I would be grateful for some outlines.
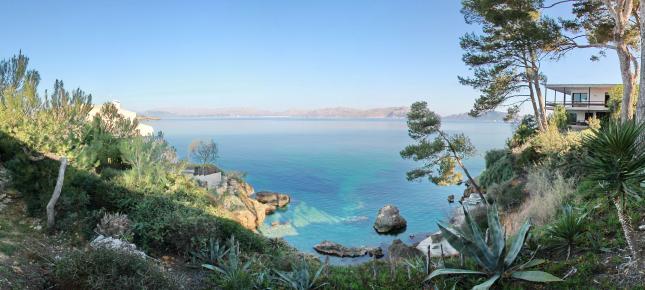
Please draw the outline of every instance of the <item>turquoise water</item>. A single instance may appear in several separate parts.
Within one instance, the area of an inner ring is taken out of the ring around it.
[[[411,142],[404,120],[254,119],[169,119],[150,122],[155,129],[163,131],[167,140],[176,148],[180,157],[186,157],[189,143],[195,139],[213,139],[218,143],[220,150],[218,165],[225,169],[247,172],[247,181],[258,191],[266,190],[288,193],[292,198],[292,202],[286,210],[278,212],[268,217],[261,231],[267,236],[282,236],[292,245],[303,251],[313,252],[312,246],[323,240],[332,240],[348,246],[377,245],[390,242],[395,236],[377,235],[371,226],[379,208],[388,203],[396,204],[408,222],[407,230],[398,237],[405,240],[410,234],[434,231],[438,228],[435,221],[446,218],[453,206],[448,204],[447,195],[454,194],[458,199],[463,191],[463,186],[438,187],[428,182],[407,182],[405,172],[415,166],[414,162],[400,159],[399,151]],[[484,168],[483,154],[490,149],[503,147],[505,140],[511,135],[511,125],[499,122],[448,121],[443,123],[443,129],[449,132],[462,132],[469,136],[478,151],[476,156],[465,161],[466,167],[477,176]],[[285,224],[277,227],[270,227],[274,220]]]

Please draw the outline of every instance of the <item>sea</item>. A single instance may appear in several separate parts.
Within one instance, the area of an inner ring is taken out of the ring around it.
[[[463,185],[437,186],[428,180],[410,181],[406,180],[406,172],[423,164],[401,158],[399,152],[412,142],[404,119],[307,119],[285,118],[172,118],[146,122],[162,132],[170,144],[175,147],[180,158],[188,158],[188,146],[194,139],[214,140],[219,148],[218,166],[226,170],[240,171],[246,174],[246,180],[258,191],[269,191],[285,193],[291,197],[291,203],[285,208],[267,217],[259,232],[270,237],[281,237],[301,251],[314,253],[313,246],[327,239],[348,246],[373,246],[386,245],[396,238],[409,242],[419,239],[419,235],[437,231],[437,221],[447,219],[458,204],[447,202],[448,195],[455,195],[457,201],[465,189]],[[472,120],[456,120],[442,122],[442,129],[449,133],[465,133],[477,149],[476,154],[464,162],[471,174],[479,175],[485,167],[484,156],[486,151],[504,147],[512,132],[512,125],[503,122]],[[375,232],[373,225],[378,210],[386,204],[392,204],[398,207],[402,216],[407,220],[407,230],[395,235],[380,235]]]

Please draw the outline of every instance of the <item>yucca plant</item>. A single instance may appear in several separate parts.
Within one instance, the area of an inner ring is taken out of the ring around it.
[[[481,267],[482,271],[442,268],[434,271],[424,280],[427,281],[440,275],[459,274],[467,274],[484,275],[490,277],[486,281],[473,287],[472,289],[487,289],[502,277],[508,277],[535,282],[547,282],[562,281],[561,279],[545,272],[539,271],[523,271],[534,266],[544,263],[544,260],[532,259],[521,265],[513,266],[521,250],[528,235],[531,225],[527,220],[512,240],[510,246],[506,246],[506,235],[500,222],[496,204],[488,204],[487,209],[488,233],[488,243],[485,238],[486,234],[480,229],[476,221],[472,219],[465,206],[464,209],[466,224],[462,229],[455,228],[442,222],[438,223],[443,236],[453,247],[466,256],[472,258]]]
[[[595,181],[600,189],[605,192],[616,208],[626,241],[631,254],[636,261],[642,258],[638,255],[636,239],[634,234],[629,216],[625,209],[630,197],[638,198],[645,193],[645,144],[638,138],[645,130],[645,121],[639,124],[633,121],[620,122],[613,121],[608,123],[600,129],[594,129],[592,134],[583,137],[583,143],[587,153],[582,160],[582,165],[586,170],[588,179]]]
[[[317,289],[322,287],[326,285],[326,283],[318,284],[317,286],[318,281],[321,277],[325,264],[322,264],[318,270],[312,275],[308,263],[303,256],[301,263],[295,267],[294,267],[293,271],[289,272],[276,271],[277,276],[278,274],[277,280],[281,282],[285,286],[291,289],[298,290],[304,290]]]
[[[552,245],[557,249],[567,249],[567,254],[566,259],[568,260],[573,249],[587,230],[586,218],[589,213],[589,211],[582,212],[580,209],[575,209],[570,205],[566,205],[562,207],[562,213],[559,218],[546,228],[546,232],[552,239]]]

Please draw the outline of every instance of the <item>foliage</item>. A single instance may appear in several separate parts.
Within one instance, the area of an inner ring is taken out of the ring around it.
[[[218,157],[218,146],[212,139],[208,141],[198,140],[194,140],[189,146],[189,151],[192,158],[200,162],[202,169],[208,164],[214,163]],[[204,174],[203,170],[200,174]]]
[[[457,229],[442,223],[438,224],[445,239],[456,249],[461,253],[475,260],[484,271],[478,271],[462,269],[441,268],[434,271],[425,279],[429,280],[440,275],[461,274],[485,275],[490,278],[472,289],[489,289],[499,278],[506,277],[534,282],[548,282],[561,281],[561,279],[542,271],[523,271],[545,262],[541,260],[531,260],[521,265],[513,266],[524,244],[530,228],[530,224],[527,220],[514,237],[510,246],[506,246],[506,237],[502,226],[500,222],[496,204],[490,204],[487,209],[488,233],[483,232],[472,218],[464,206],[464,211],[467,226],[461,229]],[[485,236],[489,239],[487,243]]]
[[[583,136],[589,133],[588,130],[580,131],[576,131],[560,132],[556,126],[549,126],[546,130],[539,132],[535,137],[531,139],[531,145],[536,152],[544,156],[553,157],[563,157],[571,151],[575,151],[581,148]]]
[[[587,169],[587,179],[596,181],[599,188],[610,194],[618,196],[625,201],[625,194],[634,195],[643,194],[642,184],[645,180],[645,153],[638,140],[638,136],[645,128],[645,123],[638,124],[632,121],[622,123],[617,121],[611,121],[601,129],[593,130],[593,134],[586,135],[583,139],[584,146],[588,152],[581,164]]]
[[[514,167],[511,154],[506,150],[502,149],[500,150],[491,150],[487,152],[485,156],[486,168],[478,178],[481,186],[487,189],[495,184],[499,184],[514,178]]]
[[[202,267],[216,272],[220,275],[214,275],[217,285],[223,289],[231,290],[244,289],[253,289],[256,280],[253,279],[253,275],[250,270],[251,266],[254,261],[251,259],[245,262],[242,261],[241,253],[238,245],[235,241],[233,237],[229,242],[229,249],[227,252],[226,259],[222,259],[217,262],[217,265],[207,264],[202,264]]]
[[[141,188],[154,188],[156,184],[166,184],[168,172],[176,172],[180,171],[178,165],[175,161],[176,157],[175,151],[164,139],[156,137],[146,137],[136,136],[123,141],[120,145],[120,151],[124,162],[132,167],[130,171],[126,172],[125,179],[126,184],[131,184]]]
[[[554,57],[553,50],[561,41],[560,29],[556,21],[540,14],[543,2],[539,0],[505,0],[499,1],[477,0],[462,1],[462,9],[466,22],[481,25],[483,34],[477,35],[472,33],[462,36],[460,44],[465,51],[463,61],[474,70],[474,77],[459,77],[460,83],[470,86],[481,91],[480,97],[476,100],[470,113],[473,117],[501,106],[509,105],[509,115],[517,114],[520,105],[528,101],[532,102],[535,117],[540,128],[546,125],[540,85],[546,79],[540,72],[540,61],[549,57]]]
[[[130,226],[131,222],[127,215],[119,213],[106,213],[101,219],[99,223],[96,228],[96,232],[101,235],[106,236],[113,237],[119,239],[131,240],[132,232]]]
[[[101,248],[85,252],[75,251],[55,263],[51,277],[51,281],[56,289],[178,289],[179,285],[167,274],[152,262],[135,255],[105,248]]]
[[[639,198],[644,193],[643,186],[645,182],[645,151],[639,137],[645,130],[645,123],[638,124],[633,121],[613,121],[607,123],[601,130],[593,130],[594,135],[589,135],[584,138],[584,145],[587,150],[587,155],[583,157],[582,165],[585,167],[588,179],[596,182],[599,189],[605,191],[614,204],[629,248],[634,259],[639,260],[636,240],[632,231],[631,218],[625,213],[630,196]]]
[[[492,184],[487,190],[487,198],[491,199],[497,203],[501,208],[506,209],[511,209],[516,207],[522,203],[526,199],[527,195],[524,189],[524,185],[516,180],[506,180],[500,183]]]
[[[321,275],[326,265],[324,264],[319,267],[313,274],[308,263],[303,256],[301,263],[290,272],[275,271],[278,276],[277,279],[286,287],[290,289],[299,290],[304,290],[317,289],[322,287],[326,284],[317,283],[321,279]]]
[[[220,241],[210,238],[207,243],[205,247],[201,247],[195,251],[191,251],[191,258],[193,263],[209,264],[214,265],[218,265],[221,260],[227,255],[230,249],[225,246],[220,244]]]
[[[119,113],[119,111],[116,105],[112,103],[105,103],[100,108],[99,112],[94,117],[92,122],[98,127],[100,131],[106,132],[117,138],[121,138],[134,137],[139,135],[137,128],[138,124],[139,124],[137,120],[131,120]]]
[[[550,127],[551,126],[555,126],[558,130],[563,131],[567,130],[569,123],[569,115],[564,107],[565,106],[557,105],[553,110],[552,116],[551,114],[548,121]]]
[[[210,239],[225,240],[234,235],[243,250],[263,253],[268,245],[266,239],[244,228],[236,222],[209,214],[201,209],[184,206],[180,200],[175,200],[170,196],[147,196],[142,200],[137,202],[129,216],[133,221],[134,242],[145,249],[157,252],[173,252],[185,255],[205,246]]]
[[[527,173],[526,182],[524,189],[528,195],[524,200],[517,210],[506,215],[505,219],[505,228],[510,232],[516,232],[521,226],[521,221],[529,219],[536,225],[540,226],[548,224],[556,216],[558,208],[574,193],[574,180],[570,178],[565,178],[562,173],[549,162],[543,162],[530,168]]]
[[[417,102],[412,105],[409,113],[407,122],[409,131],[409,135],[417,144],[409,145],[399,154],[405,159],[411,159],[415,161],[423,161],[424,165],[407,173],[408,180],[416,180],[426,176],[434,183],[440,185],[445,185],[461,183],[462,179],[461,172],[456,171],[455,165],[459,164],[465,172],[465,168],[461,164],[461,160],[475,153],[475,149],[466,136],[461,134],[448,135],[441,130],[441,121],[439,116],[428,109],[426,102]],[[428,139],[433,135],[438,135],[431,141]]]
[[[624,86],[621,84],[615,86],[608,92],[610,96],[609,100],[606,105],[609,107],[610,115],[612,119],[617,120],[621,118],[622,106],[623,97],[624,93]],[[637,103],[637,97],[639,90],[640,85],[636,85],[636,88],[632,90],[632,99],[633,101],[632,106],[635,110]]]
[[[555,248],[567,248],[567,259],[568,259],[574,247],[580,243],[580,240],[587,231],[587,222],[586,218],[589,212],[583,212],[579,209],[575,209],[570,205],[566,205],[562,207],[561,216],[546,228],[546,231],[552,240],[551,243]]]
[[[537,133],[537,124],[533,115],[524,116],[511,137],[507,142],[508,147],[512,149],[523,145],[533,136]]]

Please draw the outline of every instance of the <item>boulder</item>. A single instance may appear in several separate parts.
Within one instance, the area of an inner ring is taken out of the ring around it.
[[[391,260],[405,259],[409,259],[417,257],[423,257],[423,253],[415,247],[409,246],[404,243],[399,239],[395,239],[392,243],[388,248],[388,255]]]
[[[290,203],[290,199],[289,195],[281,193],[272,192],[264,191],[260,191],[262,192],[257,192],[255,195],[256,200],[257,200],[262,203],[275,206],[276,207],[283,207],[289,204]]]
[[[324,241],[314,246],[314,248],[317,252],[321,254],[334,256],[341,257],[359,257],[364,256],[368,254],[371,256],[382,257],[383,255],[382,249],[379,247],[375,248],[357,247],[346,247],[340,244],[330,241]]]
[[[111,237],[107,237],[100,235],[94,239],[90,244],[91,247],[95,249],[101,248],[105,248],[123,252],[139,256],[143,258],[147,258],[147,255],[143,252],[137,249],[136,245],[123,240]]]
[[[392,205],[386,205],[380,209],[377,215],[376,220],[374,224],[374,229],[379,233],[383,233],[396,232],[405,229],[407,225],[407,221],[400,215],[399,210],[396,206]]]
[[[455,197],[455,195],[449,195],[448,198],[448,202],[450,203],[454,203]]]
[[[426,255],[430,252],[430,257],[453,256],[459,255],[458,251],[453,248],[442,236],[440,231],[433,234],[422,241],[415,247]]]

